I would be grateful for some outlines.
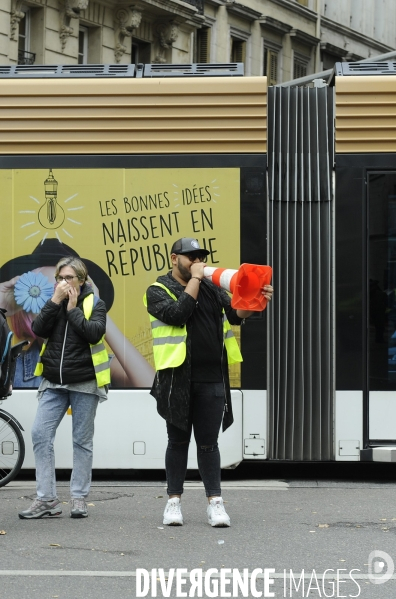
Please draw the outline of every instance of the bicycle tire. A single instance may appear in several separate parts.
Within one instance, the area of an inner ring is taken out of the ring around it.
[[[22,433],[17,424],[7,415],[0,413],[0,487],[4,486],[13,480],[20,472],[25,456],[25,445]]]

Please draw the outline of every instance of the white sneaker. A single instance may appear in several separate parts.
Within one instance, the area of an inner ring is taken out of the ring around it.
[[[214,497],[210,502],[207,508],[208,523],[213,527],[230,527],[230,519],[224,507],[223,499],[220,497]]]
[[[179,498],[176,497],[169,499],[166,505],[163,517],[163,524],[173,526],[179,526],[183,525],[183,518],[181,510],[181,503]]]

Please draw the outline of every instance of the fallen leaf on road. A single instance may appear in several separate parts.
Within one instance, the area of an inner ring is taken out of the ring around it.
[[[7,534],[5,530],[0,530],[0,535],[6,535]]]
[[[95,506],[95,504],[93,503],[89,503],[86,505],[91,506]]]
[[[48,546],[55,547],[61,547],[61,545],[59,544],[52,543]]]
[[[160,495],[155,497],[156,499],[163,498],[163,497],[164,496]]]

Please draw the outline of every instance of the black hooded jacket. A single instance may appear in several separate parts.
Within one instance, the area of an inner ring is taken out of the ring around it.
[[[43,376],[52,383],[63,384],[77,383],[96,379],[90,348],[90,344],[98,343],[106,331],[106,306],[100,298],[94,306],[89,320],[85,319],[83,311],[83,300],[94,291],[86,282],[81,288],[81,292],[78,298],[76,307],[67,312],[67,299],[58,304],[48,300],[32,324],[32,330],[38,336],[48,340],[47,345],[42,357],[43,369]]]
[[[182,430],[187,430],[190,418],[191,351],[192,315],[196,307],[197,301],[190,295],[184,292],[185,287],[178,282],[170,272],[166,275],[158,277],[157,282],[162,283],[178,298],[175,302],[165,290],[157,286],[150,286],[147,291],[147,308],[148,312],[166,324],[177,326],[187,325],[186,360],[180,366],[157,371],[151,392],[157,401],[157,411],[166,420]],[[201,284],[206,286],[211,291],[213,299],[217,303],[219,313],[218,326],[219,337],[223,338],[222,310],[223,308],[230,324],[241,324],[242,320],[237,316],[236,311],[231,306],[230,298],[227,293],[210,282],[204,279]],[[227,429],[233,421],[226,347],[223,345],[222,364],[223,381],[226,395],[226,406],[223,419],[223,430]]]

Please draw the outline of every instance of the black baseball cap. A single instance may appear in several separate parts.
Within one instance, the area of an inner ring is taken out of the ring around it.
[[[210,253],[207,249],[201,248],[197,239],[191,238],[181,238],[174,242],[171,250],[171,254],[189,254],[193,252],[199,252],[207,257]]]

